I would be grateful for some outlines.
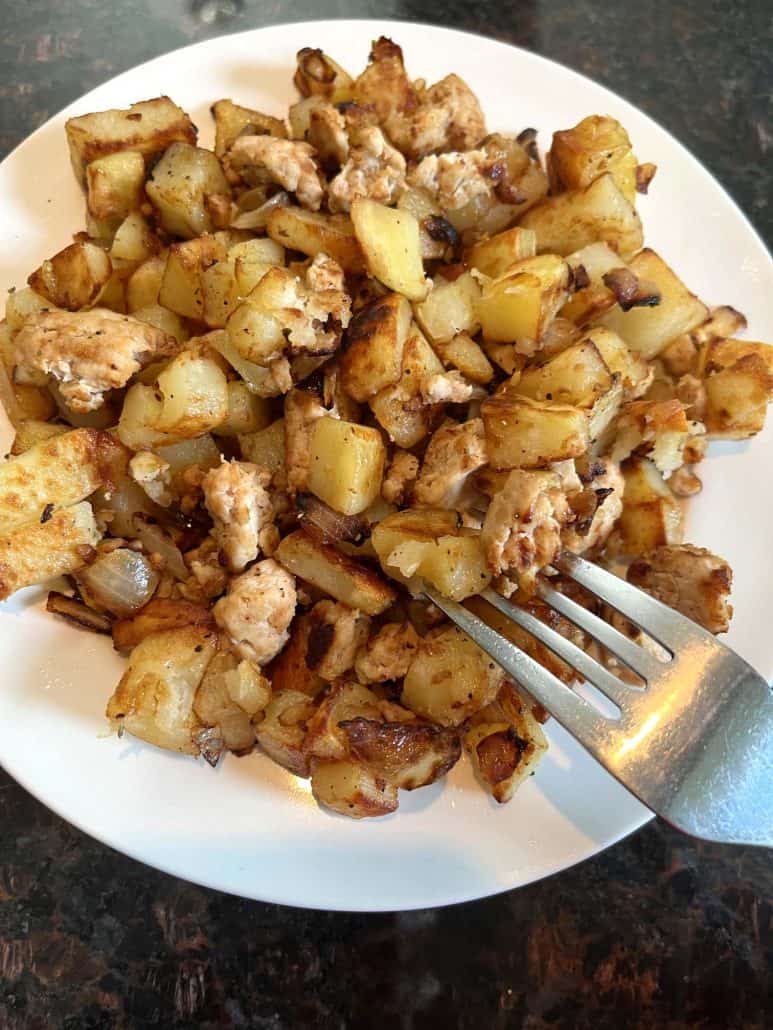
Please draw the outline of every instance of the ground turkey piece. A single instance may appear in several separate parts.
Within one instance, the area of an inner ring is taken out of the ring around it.
[[[374,126],[361,129],[356,135],[356,145],[352,147],[348,160],[340,172],[330,183],[328,197],[331,212],[349,212],[353,200],[366,197],[388,206],[394,203],[405,189],[406,162],[402,154],[388,143],[380,129]]]
[[[382,497],[387,503],[399,505],[405,502],[408,493],[417,477],[419,469],[419,459],[408,451],[396,448],[382,484]]]
[[[448,403],[465,403],[473,397],[474,386],[466,380],[458,370],[432,374],[424,378],[421,384],[421,396],[426,404]]]
[[[349,324],[351,317],[351,299],[346,291],[343,271],[335,260],[319,252],[306,270],[303,281],[297,278],[287,277],[285,291],[281,302],[282,307],[274,313],[286,332],[291,354],[326,355],[334,352],[340,344],[342,332]]]
[[[272,559],[265,559],[231,581],[227,594],[214,605],[213,612],[216,622],[229,636],[241,656],[263,666],[278,654],[289,638],[288,629],[294,615],[297,601],[294,577]]]
[[[477,98],[464,81],[457,75],[451,74],[422,93],[416,110],[409,115],[396,114],[386,120],[385,126],[393,141],[410,158],[418,160],[426,155],[443,151],[465,151],[477,145],[486,135],[485,119]]]
[[[266,490],[272,477],[269,470],[250,463],[239,461],[223,461],[221,465],[210,470],[203,479],[203,487],[206,506],[215,523],[214,534],[230,571],[239,572],[258,556],[260,532],[273,518],[272,503]]]
[[[323,183],[313,156],[315,150],[306,142],[287,140],[266,135],[238,137],[226,155],[225,166],[249,183],[257,184],[261,179],[268,179],[295,194],[300,205],[315,212],[320,208],[324,193]]]
[[[426,190],[444,211],[455,211],[464,207],[472,200],[481,195],[494,196],[495,181],[483,171],[491,164],[491,156],[484,150],[475,150],[462,153],[449,153],[424,158],[408,175],[409,185]]]
[[[308,638],[306,664],[323,679],[330,682],[344,675],[353,665],[357,651],[364,644],[368,634],[369,619],[357,610],[330,600],[322,600],[315,605],[310,613],[311,626]]]
[[[418,506],[452,508],[456,507],[465,484],[469,476],[487,462],[482,419],[476,418],[463,423],[444,426],[436,431],[427,447],[413,494],[415,502]]]
[[[673,608],[715,634],[727,631],[732,614],[732,606],[727,602],[732,584],[732,571],[728,563],[706,549],[687,544],[672,546],[662,546],[635,560],[629,568],[627,576],[629,582],[643,589],[652,596]]]
[[[84,312],[44,311],[26,320],[14,342],[16,364],[23,369],[49,374],[59,384],[62,400],[75,412],[88,412],[101,408],[107,391],[124,387],[130,378],[153,360],[173,355],[180,349],[176,339],[157,328],[126,315],[99,308]]]
[[[577,517],[565,530],[562,538],[564,547],[575,553],[580,554],[590,551],[599,551],[608,538],[623,509],[623,495],[625,484],[619,465],[608,458],[590,460],[587,472],[579,474],[585,488],[579,493],[572,497],[570,503]]]
[[[418,635],[410,622],[403,623],[388,623],[379,630],[358,653],[354,664],[355,672],[360,683],[367,684],[401,679],[405,676],[412,661],[415,656],[419,641]]]

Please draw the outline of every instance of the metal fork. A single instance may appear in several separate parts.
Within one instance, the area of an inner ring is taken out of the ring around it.
[[[489,588],[480,596],[542,643],[618,707],[617,717],[609,717],[465,608],[427,588],[425,594],[539,702],[628,790],[671,825],[690,835],[712,841],[773,847],[773,693],[764,679],[740,657],[700,626],[613,574],[572,554],[564,554],[552,564],[560,571],[627,618],[668,652],[667,660],[660,660],[603,620],[540,579],[538,597],[604,647],[645,682],[644,688],[628,685],[555,630]]]

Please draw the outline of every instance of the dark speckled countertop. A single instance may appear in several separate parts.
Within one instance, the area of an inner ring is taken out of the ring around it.
[[[542,883],[489,900],[442,910],[374,916],[317,913],[241,901],[154,872],[97,844],[51,814],[0,771],[0,1030],[250,1027],[262,1030],[458,1027],[467,1030],[567,1028],[760,1028],[772,1026],[773,866],[770,852],[699,845],[654,823],[599,857]],[[482,0],[474,5],[450,0],[442,7],[424,0],[255,2],[246,0],[5,0],[0,38],[0,153],[5,153],[57,110],[108,77],[164,51],[223,32],[312,17],[365,16],[440,22],[517,43],[586,73],[640,106],[681,139],[726,186],[770,245],[773,235],[773,121],[771,117],[773,9],[766,0],[653,0],[648,4],[599,0]]]

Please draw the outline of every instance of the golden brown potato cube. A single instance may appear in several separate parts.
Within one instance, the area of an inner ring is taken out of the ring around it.
[[[365,402],[386,387],[395,383],[400,379],[405,345],[411,323],[412,314],[410,305],[406,299],[395,292],[373,301],[355,315],[348,328],[347,334],[348,346],[340,360],[341,379],[344,390],[357,401]]]
[[[214,103],[210,109],[215,122],[215,155],[221,159],[239,135],[269,135],[286,139],[287,132],[284,122],[276,118],[236,104],[227,98]]]
[[[447,774],[460,758],[461,746],[458,733],[454,730],[415,721],[385,722],[358,716],[339,722],[339,728],[345,735],[349,750],[355,759],[366,765],[371,771],[399,789],[413,790],[434,782]]]
[[[678,337],[669,344],[659,355],[667,372],[677,377],[694,372],[697,366],[700,352],[703,361],[707,353],[709,345],[721,340],[729,340],[737,332],[748,328],[745,316],[730,306],[725,305],[712,309],[707,320],[693,330]]]
[[[682,509],[653,462],[642,458],[632,458],[622,466],[625,485],[623,500],[623,511],[610,538],[609,547],[610,553],[637,556],[665,544],[679,544],[682,539]]]
[[[643,400],[631,402],[623,408],[615,426],[615,438],[611,446],[610,455],[613,461],[622,461],[634,452],[650,457],[658,470],[667,477],[683,464],[685,447],[691,434],[691,427],[686,417],[684,405],[677,399],[661,400]]]
[[[161,241],[151,229],[140,211],[133,211],[119,225],[114,236],[110,252],[110,256],[115,266],[120,268],[125,277],[124,266],[138,266],[161,251]],[[104,292],[99,302],[104,303]]]
[[[196,691],[193,706],[193,712],[203,726],[218,730],[217,736],[225,749],[239,755],[247,754],[252,750],[256,742],[255,732],[249,714],[233,700],[229,691],[227,676],[237,670],[240,662],[233,654],[227,652],[214,654]],[[210,758],[216,759],[217,755],[210,752]],[[211,744],[212,738],[209,734],[206,738]],[[270,696],[267,690],[266,705]]]
[[[195,144],[197,135],[195,127],[186,113],[165,96],[131,105],[127,111],[115,109],[93,113],[69,119],[65,126],[73,170],[79,182],[84,185],[86,166],[105,155],[120,151],[135,151],[141,153],[147,162],[155,155],[163,153],[172,142],[179,141]]]
[[[121,729],[147,742],[168,750],[194,755],[199,754],[199,747],[194,738],[201,724],[194,710],[196,691],[215,652],[217,641],[216,634],[207,628],[189,627],[158,632],[149,636],[134,648],[130,655],[127,669],[108,703],[106,715],[116,729]]]
[[[415,306],[415,313],[417,321],[428,338],[433,345],[450,341],[459,333],[464,332],[474,335],[479,329],[477,306],[482,292],[476,280],[468,271],[451,282],[439,274],[434,280],[433,287],[426,300]]]
[[[575,189],[587,187],[600,175],[607,172],[611,174],[621,192],[632,205],[636,201],[636,173],[637,161],[627,132],[617,120],[608,116],[592,115],[585,118],[571,129],[555,132],[549,154],[551,173],[564,189]]]
[[[287,248],[298,251],[312,258],[321,252],[331,257],[348,273],[362,273],[365,266],[365,259],[350,219],[346,217],[307,211],[296,207],[278,207],[268,216],[267,233],[273,240]]]
[[[587,330],[578,342],[591,342],[601,355],[610,372],[620,377],[625,399],[638,398],[652,381],[652,371],[646,360],[639,355],[631,351],[617,334],[603,327],[598,327]]]
[[[302,529],[284,537],[274,557],[291,572],[337,600],[370,615],[381,614],[394,600],[397,594],[379,576],[370,569],[345,555],[330,545],[317,542]]]
[[[600,241],[607,243],[627,260],[641,248],[643,240],[641,221],[635,209],[618,187],[612,175],[606,172],[588,186],[551,196],[526,213],[520,221],[521,227],[531,229],[536,233],[538,253],[568,255],[592,243]]]
[[[216,262],[221,261],[225,258],[225,249],[220,241],[211,235],[204,235],[195,239],[174,245],[169,250],[157,299],[160,304],[181,315],[198,320],[202,320],[204,311],[204,296],[201,279],[204,271]]]
[[[512,265],[536,255],[536,234],[531,230],[516,226],[495,235],[474,245],[465,252],[465,264],[493,278],[498,278],[506,273]]]
[[[351,216],[356,236],[363,251],[369,273],[379,280],[388,288],[416,302],[424,300],[429,291],[429,282],[424,275],[418,221],[408,212],[390,208],[367,198],[357,198],[352,203]]]
[[[404,680],[401,703],[418,715],[443,726],[458,726],[480,709],[494,700],[502,683],[503,672],[474,642],[455,626],[445,626],[428,633],[421,641],[416,655]]]
[[[427,436],[442,406],[421,404],[421,388],[423,380],[430,376],[444,371],[442,363],[415,324],[410,330],[404,347],[400,379],[394,385],[385,387],[370,399],[370,406],[377,420],[395,444],[406,449],[414,446]]]
[[[268,670],[274,692],[291,689],[313,698],[327,686],[326,682],[307,662],[310,634],[314,626],[314,622],[308,613],[294,617],[288,642],[277,657],[271,663]]]
[[[628,267],[617,252],[605,242],[594,242],[580,249],[567,257],[567,262],[572,270],[576,285],[587,280],[587,285],[575,290],[561,310],[560,315],[583,328],[618,303],[616,296],[604,281],[604,277],[618,269],[627,269]]]
[[[109,154],[90,163],[86,169],[87,207],[90,213],[95,219],[104,220],[115,227],[131,213],[139,208],[143,199],[143,190],[145,179],[145,159],[141,153],[128,150]]]
[[[211,328],[224,328],[231,312],[240,301],[241,295],[235,276],[235,262],[228,259],[215,263],[201,273],[200,280],[203,302],[202,319]]]
[[[11,449],[11,456],[18,456],[25,453],[35,446],[67,432],[69,427],[63,425],[34,419],[22,419],[15,428],[15,433]],[[0,464],[0,482],[2,482],[2,474],[4,466]],[[2,493],[0,489],[0,507],[2,504]]]
[[[464,744],[479,780],[487,791],[500,803],[506,803],[533,772],[548,749],[548,742],[529,704],[522,698],[512,684],[505,682],[496,701],[475,715],[464,736]]]
[[[307,731],[304,743],[304,750],[310,758],[330,760],[349,758],[349,748],[346,734],[339,726],[340,722],[360,717],[381,721],[381,715],[377,696],[366,687],[356,682],[341,682],[333,684],[325,695],[316,711],[307,724]]]
[[[318,48],[303,47],[297,54],[297,67],[293,80],[295,86],[303,97],[317,96],[335,105],[353,100],[353,79],[340,65]]]
[[[211,231],[214,227],[204,198],[210,195],[230,197],[230,190],[217,157],[209,150],[198,148],[186,143],[172,143],[154,169],[146,187],[147,196],[158,212],[161,224],[168,232],[189,239]]]
[[[617,305],[600,319],[601,324],[619,334],[630,348],[647,360],[653,359],[674,339],[696,327],[705,320],[709,310],[696,296],[692,294],[662,258],[650,249],[644,249],[629,262],[630,270],[640,279],[653,284],[661,295],[660,303],[653,307],[635,307],[624,313]]]
[[[481,413],[484,422],[490,463],[496,468],[540,468],[557,461],[579,457],[587,451],[590,442],[588,418],[584,412],[577,408],[546,401],[536,401],[526,397],[501,395],[491,397],[482,404]]]
[[[308,481],[308,489],[335,510],[347,515],[358,514],[370,506],[380,493],[386,457],[386,449],[380,432],[374,428],[343,421],[324,415],[313,423],[310,438],[310,467]]]
[[[262,750],[275,762],[298,776],[309,777],[308,757],[303,748],[307,722],[313,714],[316,706],[307,695],[296,690],[284,689],[275,691],[264,712],[264,717],[256,726],[255,731],[257,740]]]
[[[284,418],[275,421],[265,428],[251,433],[239,435],[239,444],[242,455],[246,460],[258,465],[263,465],[271,471],[276,486],[279,477],[284,478],[285,464],[285,437]]]
[[[189,338],[189,332],[182,319],[179,315],[158,304],[151,304],[146,307],[137,309],[131,313],[134,318],[160,329],[177,340],[181,344],[186,342]],[[158,364],[156,367],[148,366],[136,377],[138,381],[153,381],[158,370]]]
[[[222,423],[228,412],[227,380],[219,364],[215,361],[191,351],[184,351],[168,363],[157,379],[157,390],[162,399],[162,407],[157,425],[161,431],[179,438],[188,438],[199,436]]]
[[[257,396],[249,390],[247,384],[239,380],[227,382],[227,401],[228,409],[226,418],[212,430],[216,436],[236,436],[256,433],[268,427],[271,421],[271,408],[266,399]]]
[[[31,288],[26,287],[10,292],[7,296],[5,304],[5,322],[11,335],[15,335],[21,328],[26,320],[44,310],[50,310],[52,306],[50,299]]]
[[[773,394],[773,347],[763,343],[730,339],[716,339],[704,345],[700,356],[698,371],[702,375],[707,400],[705,418],[706,429],[710,435],[717,438],[740,439],[752,436],[761,430],[764,424],[767,407]]]
[[[18,526],[0,536],[0,602],[17,590],[57,576],[69,574],[82,567],[101,537],[90,504],[85,501],[54,512],[44,521],[37,520]]]
[[[108,432],[86,428],[63,432],[60,427],[52,427],[57,434],[49,439],[42,439],[20,456],[0,463],[0,532],[5,533],[26,523],[49,517],[53,510],[80,502],[100,487],[116,483],[125,470],[127,458],[125,450]]]
[[[444,363],[458,369],[466,379],[477,384],[486,385],[494,378],[494,370],[481,347],[466,333],[460,333],[448,342],[434,344],[434,348]]]
[[[89,307],[95,303],[112,274],[112,264],[109,256],[102,248],[88,241],[79,240],[64,249],[42,264],[28,279],[29,285],[39,294],[58,307],[73,311]]]
[[[567,263],[555,255],[545,255],[523,260],[512,266],[504,276],[484,284],[477,308],[483,335],[488,340],[498,342],[540,341],[549,325],[568,297],[570,273]]]
[[[148,258],[132,273],[126,284],[126,309],[130,313],[142,308],[157,304],[166,268],[168,252]]]
[[[390,814],[398,809],[398,796],[396,788],[361,764],[351,760],[315,761],[311,777],[312,793],[318,804],[350,818],[371,818]]]
[[[116,650],[127,651],[135,647],[149,636],[165,631],[193,628],[212,631],[215,626],[211,610],[191,602],[166,598],[153,598],[141,610],[130,617],[116,620],[112,626],[113,643]]]

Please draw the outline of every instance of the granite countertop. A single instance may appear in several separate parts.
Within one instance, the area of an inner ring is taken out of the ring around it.
[[[773,866],[768,851],[700,845],[655,822],[597,858],[551,879],[493,899],[442,910],[374,916],[317,913],[243,901],[186,884],[133,862],[92,841],[46,810],[0,770],[0,1030],[251,1027],[262,1030],[459,1027],[468,1030],[515,1028],[759,1028],[773,1024],[771,999]],[[0,36],[0,154],[4,154],[58,109],[108,77],[164,51],[224,32],[303,18],[365,16],[441,22],[520,44],[586,73],[639,105],[680,138],[726,186],[770,245],[773,235],[773,187],[770,41],[773,13],[764,0],[607,3],[594,0],[483,0],[473,6],[450,0],[441,9],[426,0],[283,2],[242,0],[27,0],[7,10]]]

